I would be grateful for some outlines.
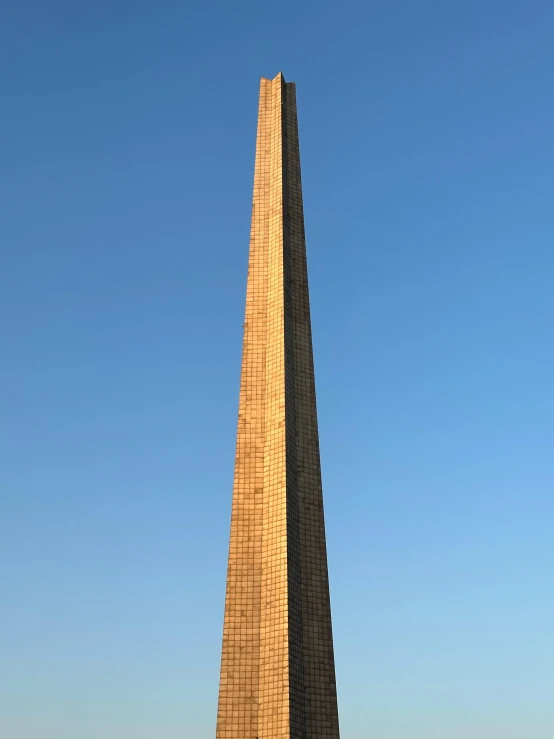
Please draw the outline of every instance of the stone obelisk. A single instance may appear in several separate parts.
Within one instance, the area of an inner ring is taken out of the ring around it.
[[[237,439],[217,727],[217,739],[339,739],[339,730],[321,479],[304,226],[295,87],[279,74],[272,80],[261,79]]]

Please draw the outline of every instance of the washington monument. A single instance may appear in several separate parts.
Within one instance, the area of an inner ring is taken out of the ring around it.
[[[339,730],[316,407],[295,87],[279,74],[273,80],[261,79],[252,214],[234,482],[216,739],[339,739]]]

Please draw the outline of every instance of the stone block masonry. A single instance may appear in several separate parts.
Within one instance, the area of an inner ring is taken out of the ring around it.
[[[339,731],[316,406],[295,87],[279,74],[273,80],[261,79],[260,91],[236,454],[216,739],[339,739]]]

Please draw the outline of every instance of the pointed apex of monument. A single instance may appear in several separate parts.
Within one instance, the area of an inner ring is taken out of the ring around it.
[[[277,82],[282,84],[286,84],[286,80],[285,79],[282,71],[279,71],[278,73],[273,79],[264,77],[261,78],[262,81],[273,83]]]
[[[282,71],[279,71],[275,77],[271,80],[269,80],[273,83],[286,84],[286,80],[285,79]]]

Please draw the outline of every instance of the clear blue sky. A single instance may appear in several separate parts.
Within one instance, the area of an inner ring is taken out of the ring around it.
[[[5,0],[0,10],[0,249],[0,583],[0,736],[6,739],[214,739],[239,377],[259,77],[282,72],[297,85],[342,739],[551,739],[554,735],[554,356],[552,325],[554,306],[554,8],[551,2],[390,0],[386,2],[207,2]]]

